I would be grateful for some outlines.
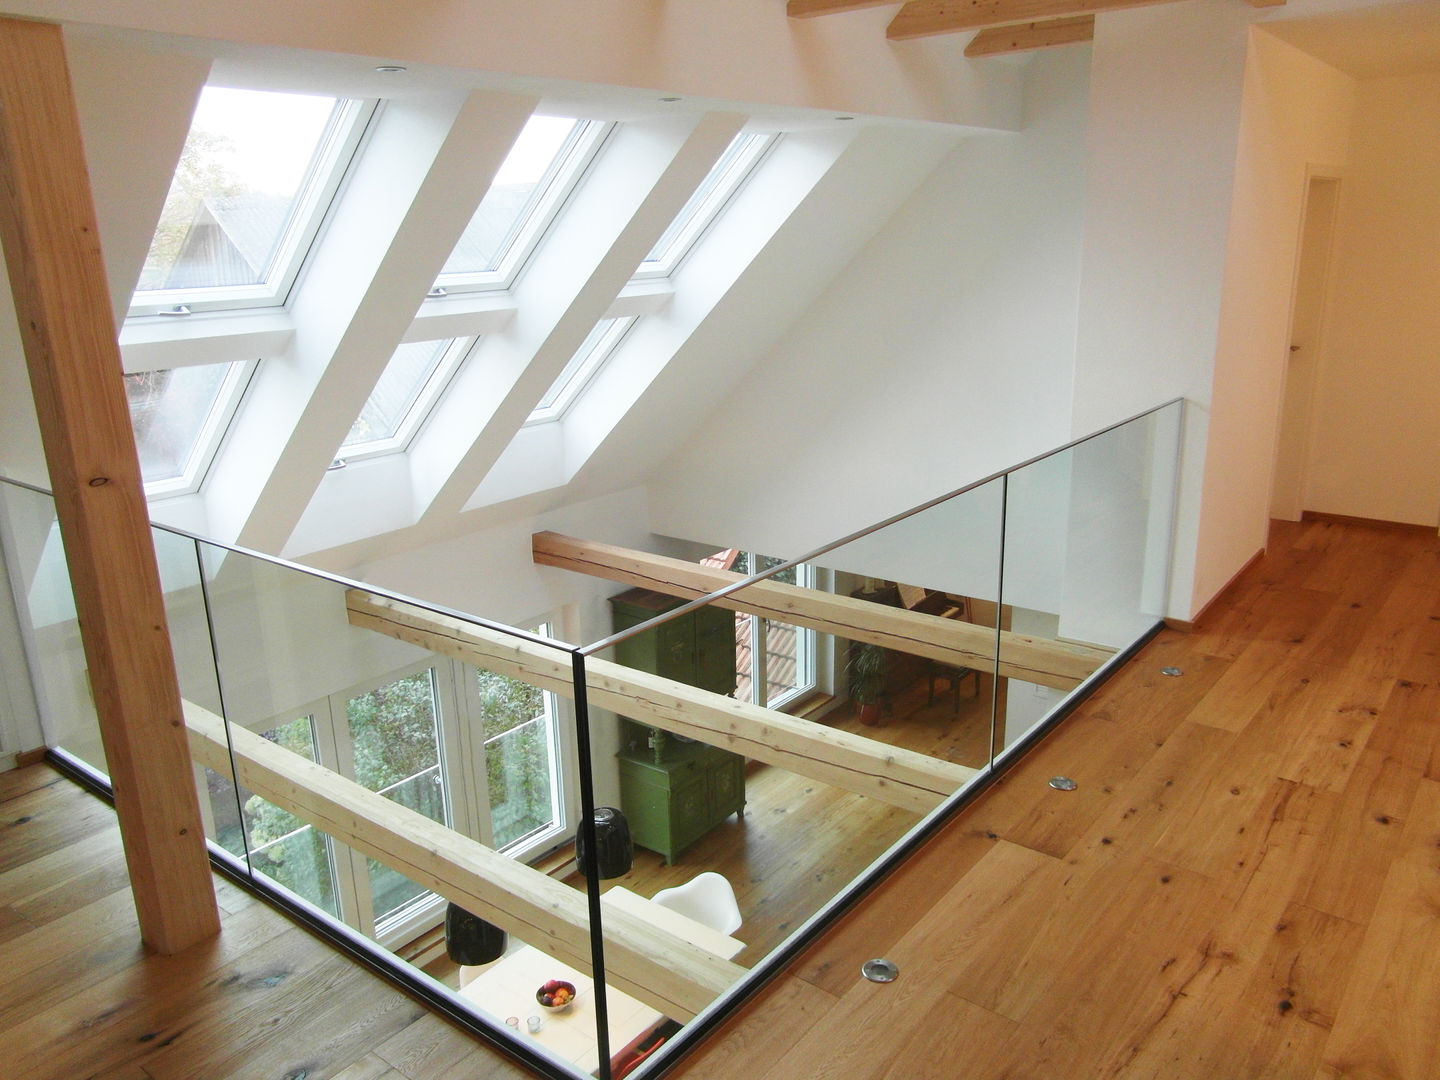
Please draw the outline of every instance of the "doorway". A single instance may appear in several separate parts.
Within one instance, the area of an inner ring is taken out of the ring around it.
[[[1335,176],[1311,176],[1307,185],[1291,312],[1289,344],[1278,428],[1270,512],[1273,518],[1297,522],[1305,509],[1307,469],[1310,453],[1316,390],[1322,351],[1323,318],[1340,184]]]

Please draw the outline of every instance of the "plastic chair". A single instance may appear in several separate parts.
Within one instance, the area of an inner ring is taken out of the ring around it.
[[[711,870],[700,873],[684,884],[659,891],[652,897],[652,901],[727,935],[732,934],[742,926],[742,916],[732,887],[724,876]]]

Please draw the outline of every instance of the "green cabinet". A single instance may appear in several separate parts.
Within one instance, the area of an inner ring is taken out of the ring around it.
[[[741,755],[622,718],[619,759],[622,808],[627,817],[634,842],[664,856],[672,865],[679,854],[731,813],[744,814],[745,761]],[[707,606],[615,645],[616,662],[722,694],[731,695],[736,685],[734,614]],[[614,630],[625,630],[684,603],[682,599],[636,588],[611,599]]]
[[[661,854],[669,865],[674,863],[678,855],[731,813],[744,814],[745,761],[742,756],[695,741],[675,748],[666,760],[656,761],[622,752],[619,757],[622,805],[635,843]]]

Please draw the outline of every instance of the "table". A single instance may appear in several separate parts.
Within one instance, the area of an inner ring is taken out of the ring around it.
[[[501,1022],[515,1016],[517,1037],[531,1041],[585,1073],[596,1073],[599,1063],[594,1006],[594,983],[590,977],[527,944],[502,958],[461,987],[459,994]],[[623,910],[729,960],[745,947],[744,943],[616,885],[602,894],[602,907]],[[660,1012],[610,985],[606,993],[611,1064],[624,1057],[666,1018]],[[576,998],[569,1008],[556,1014],[545,1011],[535,1000],[535,990],[550,978],[568,981],[576,985]],[[527,1030],[528,1017],[541,1017],[540,1031],[532,1033]]]

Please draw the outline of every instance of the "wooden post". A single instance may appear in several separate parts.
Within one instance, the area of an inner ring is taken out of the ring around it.
[[[142,936],[155,950],[170,954],[218,933],[219,923],[142,481],[122,379],[122,368],[83,148],[60,28],[51,24],[0,18],[0,230],[76,604]]]

